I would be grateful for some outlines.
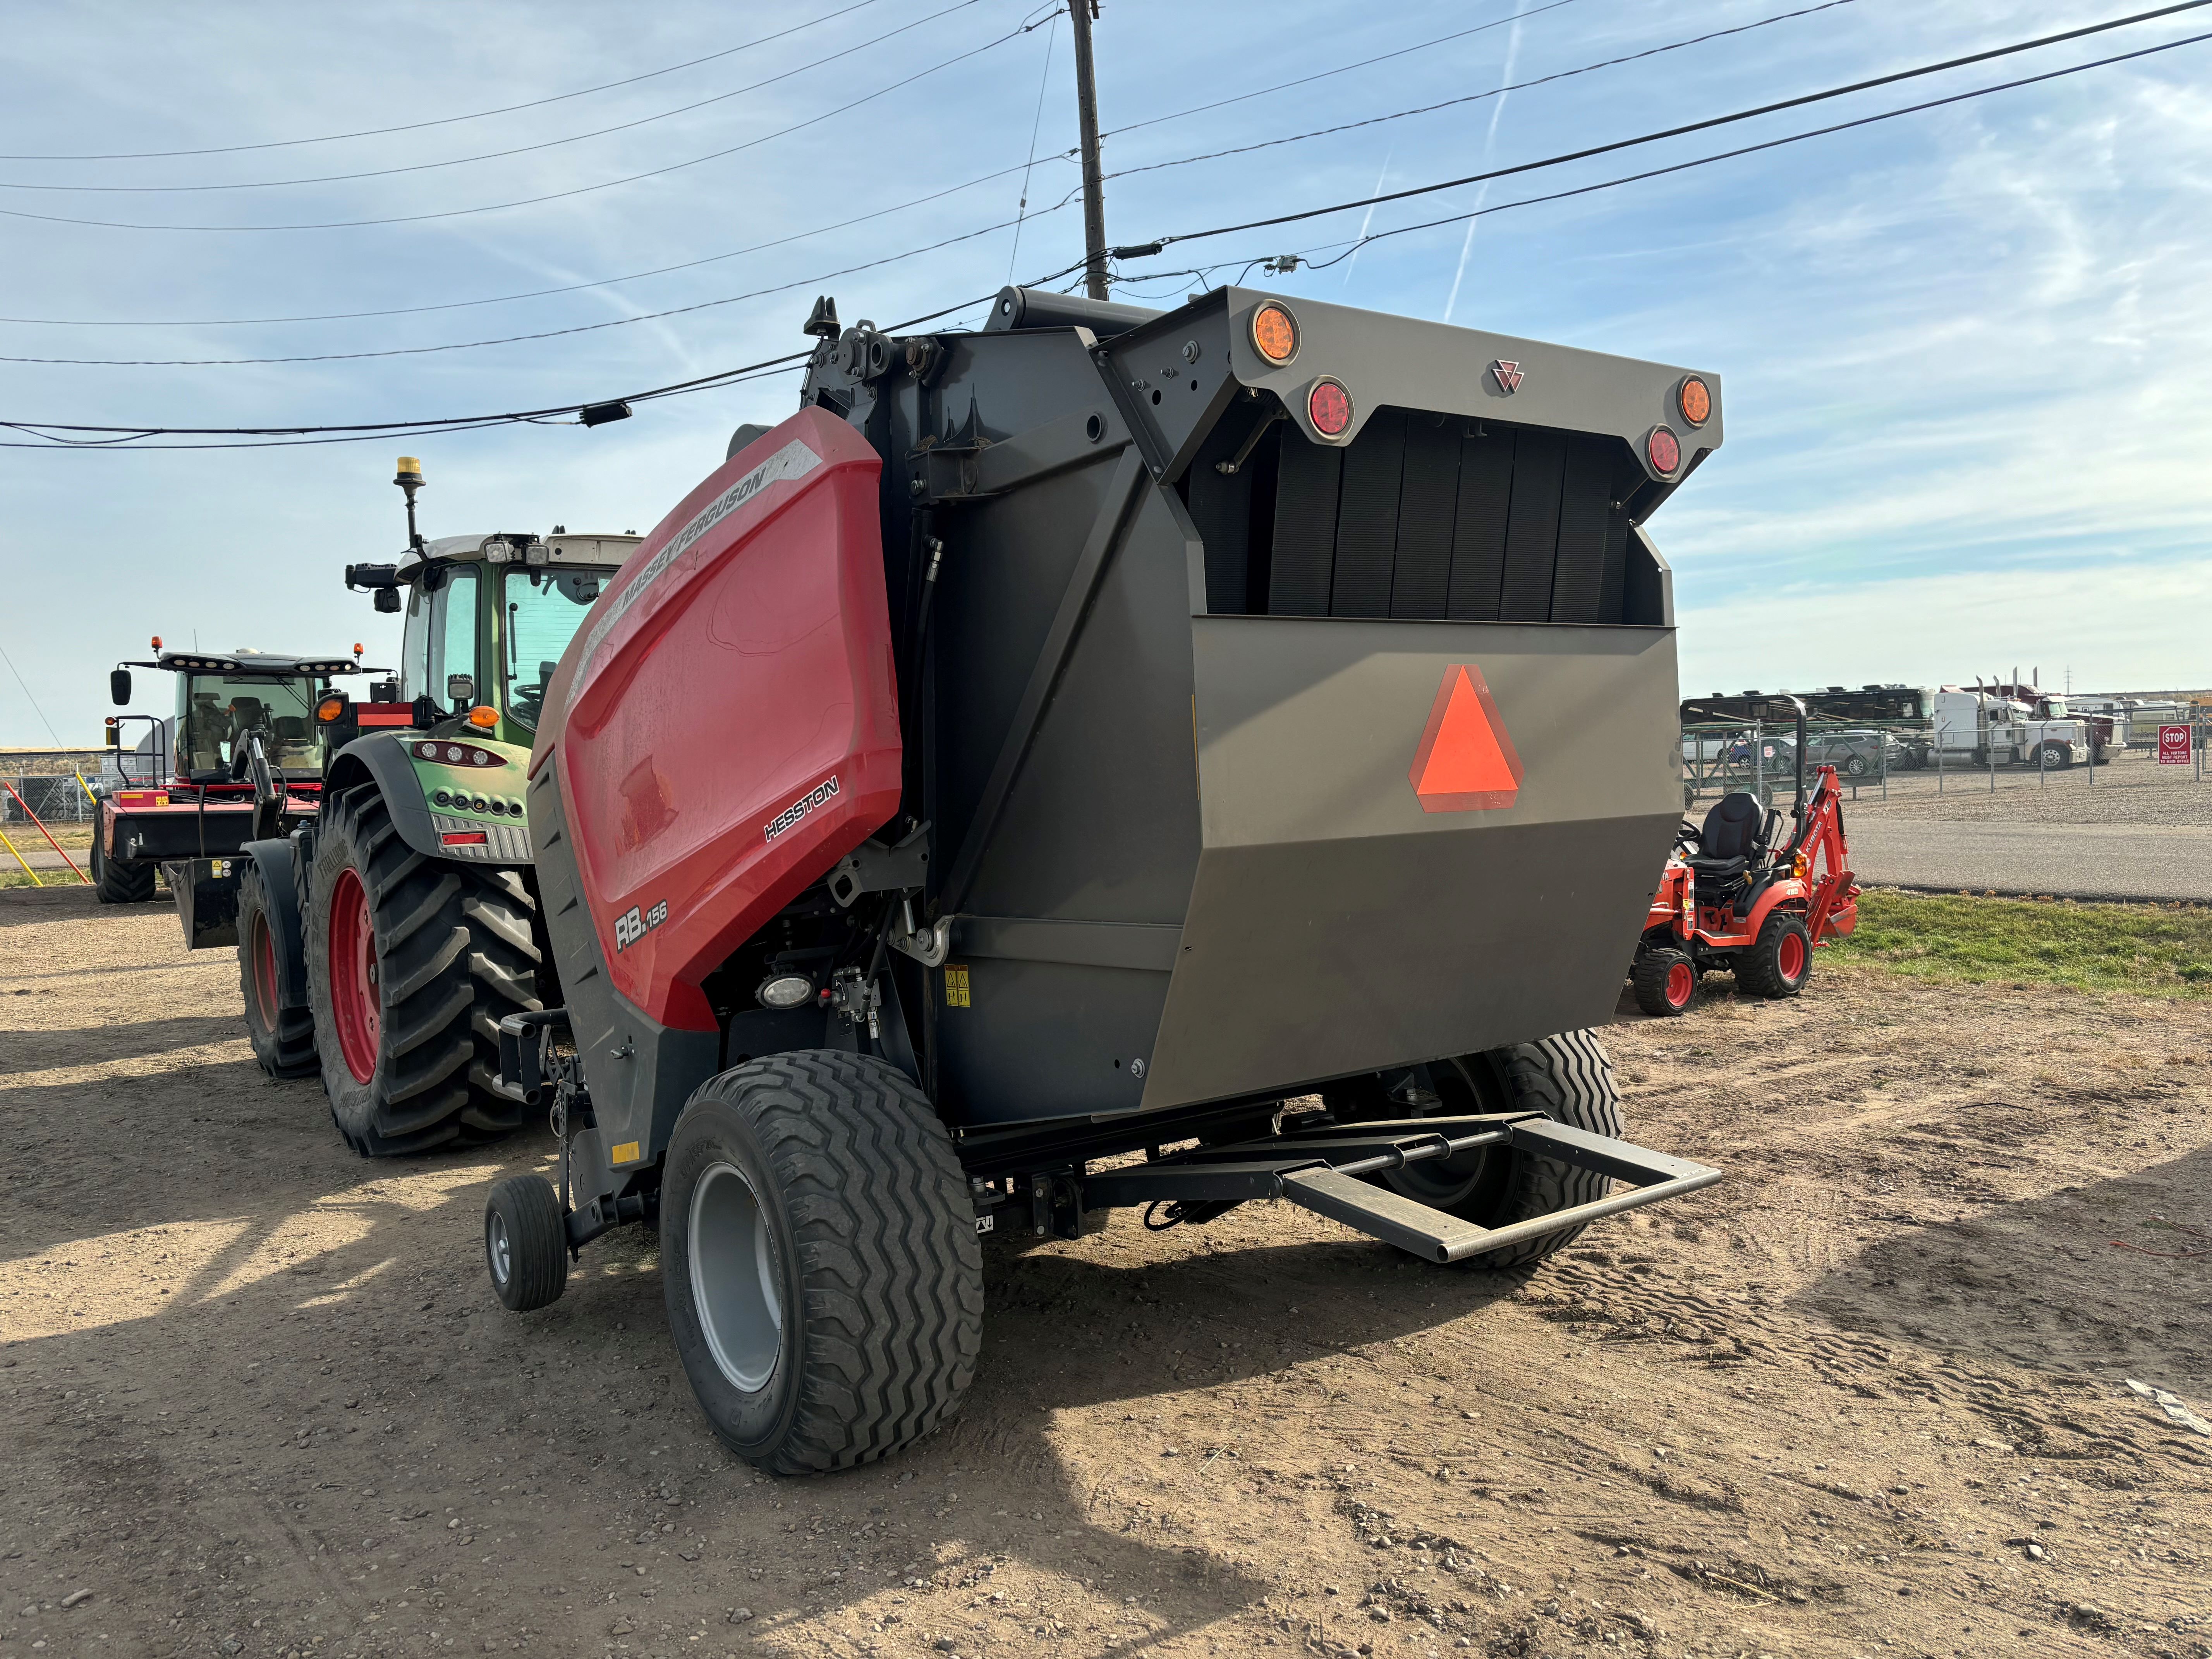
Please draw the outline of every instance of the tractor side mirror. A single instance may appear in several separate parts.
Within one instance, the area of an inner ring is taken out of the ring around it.
[[[119,667],[111,671],[110,678],[111,700],[114,705],[119,707],[127,706],[132,697],[132,676],[128,669]]]
[[[387,614],[398,612],[402,608],[402,599],[398,588],[380,588],[374,591],[373,597],[373,605],[376,611]]]
[[[472,676],[458,673],[447,676],[446,688],[448,702],[457,708],[473,704],[475,701],[475,683]]]

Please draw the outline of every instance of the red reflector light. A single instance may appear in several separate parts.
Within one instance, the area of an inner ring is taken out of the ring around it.
[[[448,846],[488,845],[488,834],[484,831],[441,833],[441,844]]]
[[[1647,455],[1652,470],[1663,477],[1670,477],[1680,468],[1681,459],[1680,446],[1676,435],[1665,425],[1654,428],[1647,441]]]
[[[358,724],[364,726],[409,726],[413,724],[412,704],[373,705],[356,705]]]
[[[1309,415],[1315,429],[1326,437],[1340,437],[1348,428],[1352,422],[1352,410],[1348,393],[1340,382],[1323,378],[1315,383],[1309,394]]]

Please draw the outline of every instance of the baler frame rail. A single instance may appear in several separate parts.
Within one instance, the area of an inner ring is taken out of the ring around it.
[[[1224,1206],[1257,1199],[1283,1199],[1425,1259],[1449,1264],[1700,1189],[1721,1180],[1721,1170],[1552,1121],[1537,1113],[1520,1113],[1322,1127],[1250,1141],[1192,1149],[1139,1164],[1082,1176],[1079,1183],[1085,1208],[1165,1202]],[[1631,1183],[1627,1190],[1503,1227],[1485,1228],[1360,1178],[1492,1146],[1547,1157]]]

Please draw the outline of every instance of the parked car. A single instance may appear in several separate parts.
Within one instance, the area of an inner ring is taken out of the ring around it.
[[[1905,745],[1886,731],[1868,729],[1813,733],[1808,739],[1808,766],[1832,765],[1844,775],[1855,778],[1880,775],[1886,770],[1904,770],[1908,763]]]

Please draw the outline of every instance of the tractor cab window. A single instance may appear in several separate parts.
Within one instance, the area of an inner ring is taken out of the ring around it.
[[[504,670],[508,685],[507,714],[519,722],[534,730],[542,713],[545,688],[570,641],[613,572],[607,569],[535,567],[526,569],[508,569],[504,578]]]
[[[427,696],[441,709],[465,709],[485,699],[477,663],[477,600],[480,573],[473,564],[431,564],[412,586],[402,650],[402,697],[409,702]]]
[[[259,727],[264,733],[264,750],[273,765],[289,776],[316,776],[321,769],[311,714],[315,687],[307,679],[250,676],[188,675],[182,678],[183,705],[179,710],[176,740],[184,770],[197,777],[216,773],[226,778],[248,732]]]

